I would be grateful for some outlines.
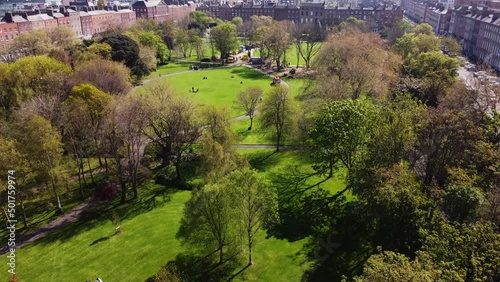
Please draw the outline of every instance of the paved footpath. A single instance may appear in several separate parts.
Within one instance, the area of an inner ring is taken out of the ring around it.
[[[69,223],[76,221],[80,216],[84,212],[94,205],[88,201],[79,205],[75,208],[40,228],[18,239],[16,243],[16,248],[22,247],[48,235],[52,231],[57,229]],[[234,144],[233,148],[258,149],[275,149],[277,146],[270,144]],[[142,83],[148,83],[165,77],[177,75],[195,71],[197,70],[188,70],[175,73],[168,74],[146,80]],[[261,72],[273,78],[273,75],[268,74],[261,70],[253,68],[251,66],[241,63],[234,63],[223,67],[245,66]],[[305,148],[302,146],[284,145],[279,148],[285,150],[300,150]],[[228,122],[233,122],[250,118],[246,114],[232,119]],[[0,255],[4,255],[8,252],[9,248],[6,244],[0,248]],[[288,86],[287,82],[281,82]]]

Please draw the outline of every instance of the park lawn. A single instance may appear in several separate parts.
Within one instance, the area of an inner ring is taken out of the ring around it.
[[[188,71],[190,66],[192,65],[192,63],[184,62],[168,62],[168,64],[164,65],[158,67],[156,71],[151,73],[151,74],[144,79],[150,79],[155,78],[160,76],[179,72],[184,71]]]
[[[274,149],[240,149],[237,151],[248,158],[251,166],[268,177],[271,181],[275,174],[290,171],[291,167],[296,166],[303,173],[313,173],[312,162],[306,152],[298,150],[296,151],[283,151],[276,153]],[[333,194],[342,190],[345,188],[345,184],[344,180],[345,176],[345,169],[339,169],[332,178],[327,180],[320,185],[320,187],[331,192]],[[325,179],[325,176],[312,176],[306,183],[310,185],[317,183]],[[352,195],[346,191],[346,198],[351,199]]]
[[[306,256],[302,250],[303,246],[307,242],[307,238],[292,242],[285,239],[278,239],[274,237],[265,238],[265,231],[260,231],[255,238],[255,244],[253,248],[253,265],[235,277],[234,281],[281,281],[285,282],[294,281],[300,281],[305,271],[311,268],[313,262],[307,262]],[[242,268],[247,265],[245,263]]]
[[[244,111],[236,109],[237,95],[250,86],[259,86],[265,91],[270,88],[271,79],[266,75],[246,67],[234,67],[232,68],[222,68],[194,71],[169,77],[162,78],[161,81],[165,83],[171,84],[178,94],[191,96],[197,102],[202,105],[216,105],[228,109],[231,118],[238,116],[243,115]],[[191,88],[199,89],[198,93],[192,93]],[[207,80],[202,78],[207,76]]]
[[[170,200],[153,208],[136,213],[132,212],[132,216],[123,215],[120,225],[122,232],[117,235],[113,235],[114,228],[109,215],[101,216],[91,222],[88,226],[80,222],[75,231],[71,226],[64,228],[64,233],[56,232],[16,251],[16,271],[19,281],[84,281],[99,276],[105,281],[143,281],[152,276],[166,263],[174,260],[183,248],[176,237],[185,204],[192,193],[188,191],[178,191],[170,195]],[[300,281],[303,274],[310,266],[305,262],[306,258],[300,251],[305,243],[305,239],[289,243],[286,239],[266,238],[265,232],[261,231],[257,236],[254,251],[255,265],[247,269],[236,277],[236,281]],[[6,281],[8,272],[4,271],[0,276],[1,280]],[[157,196],[157,202],[161,202],[161,197]],[[150,183],[149,186],[159,186]],[[149,202],[143,199],[143,203]]]
[[[231,128],[238,138],[238,144],[273,144],[272,140],[267,137],[270,135],[258,127],[260,126],[258,113],[254,118],[253,123],[253,128],[249,132],[248,128],[250,124],[250,121],[247,117],[247,119],[235,121],[231,123]],[[301,79],[294,79],[286,78],[284,79],[290,87],[291,94],[293,97],[297,97],[303,94],[305,80]],[[298,100],[299,104],[302,102]]]
[[[260,124],[259,123],[257,115],[253,121],[253,128],[249,132],[248,128],[250,124],[250,120],[248,119],[241,120],[231,123],[231,128],[236,135],[238,139],[238,144],[273,144],[272,140],[268,139],[266,132],[265,132],[259,128]]]
[[[88,279],[92,280],[99,276],[105,281],[143,281],[158,271],[162,265],[173,259],[182,249],[180,243],[175,237],[177,231],[179,227],[185,202],[190,198],[190,192],[180,191],[171,195],[171,200],[156,208],[122,220],[120,224],[122,232],[117,235],[113,236],[114,229],[109,216],[102,216],[96,220],[100,221],[92,228],[86,228],[74,234],[52,234],[16,251],[17,265],[16,272],[20,281],[84,281]],[[6,281],[8,272],[4,271],[0,275],[1,280]],[[64,231],[71,233],[71,228]]]
[[[285,55],[286,55],[286,63],[290,63],[290,67],[296,67],[297,65],[297,49],[295,45],[296,44],[292,44],[290,48],[287,51]],[[299,55],[298,65],[304,67],[305,67],[305,62],[301,55],[300,57]],[[260,51],[261,50],[257,49],[252,52],[252,57],[260,57]],[[313,62],[315,55],[314,57],[313,55],[312,60]],[[305,45],[305,43],[302,44]]]
[[[25,235],[35,230],[56,219],[61,215],[56,212],[54,196],[53,195],[51,190],[48,196],[36,200],[26,199],[24,203],[29,227],[25,229],[22,219],[21,209],[19,207],[16,214],[18,222],[16,231],[18,237]],[[82,203],[82,201],[77,178],[73,176],[74,181],[69,182],[69,190],[61,189],[60,193],[61,204],[64,212],[70,211]],[[86,199],[91,198],[95,190],[91,182],[90,176],[87,176],[87,186],[83,185],[83,191]],[[96,184],[101,183],[104,177],[104,172],[94,173],[94,179]],[[5,241],[8,235],[8,230],[4,228],[0,230],[0,237]],[[95,170],[98,166],[98,159],[91,158],[91,167]],[[50,201],[51,205],[46,202]]]

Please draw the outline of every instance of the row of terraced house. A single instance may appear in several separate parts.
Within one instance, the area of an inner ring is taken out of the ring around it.
[[[454,7],[449,7],[417,1],[404,0],[402,3],[404,10],[406,16],[417,22],[425,22],[430,24],[433,28],[435,33],[439,35],[451,35],[462,45],[463,51],[466,56],[479,60],[488,64],[499,71],[500,69],[500,2],[492,1],[486,1],[482,4],[478,5],[477,3],[467,4],[456,1]]]
[[[24,32],[29,32],[36,29],[41,29],[49,31],[59,26],[65,26],[72,29],[78,38],[91,38],[93,35],[101,33],[116,26],[126,26],[136,21],[137,18],[144,18],[153,20],[160,22],[169,19],[175,21],[181,20],[189,15],[195,8],[194,3],[190,2],[184,5],[168,5],[163,1],[140,0],[134,3],[131,8],[120,9],[118,6],[109,6],[102,10],[96,10],[92,7],[85,6],[81,7],[77,6],[61,7],[55,8],[51,7],[44,10],[22,11],[7,12],[0,22],[0,47],[8,45],[15,37]]]
[[[299,24],[310,23],[314,23],[323,26],[329,26],[336,25],[351,17],[366,21],[372,30],[376,32],[381,30],[383,27],[392,25],[403,18],[403,10],[398,6],[383,6],[366,8],[360,7],[353,8],[349,7],[329,6],[324,3],[319,3],[305,2],[295,5],[278,4],[274,2],[264,2],[252,3],[248,2],[246,3],[238,3],[233,5],[226,3],[222,4],[216,3],[203,4],[198,7],[197,10],[205,12],[215,17],[225,20],[230,20],[235,17],[240,17],[245,21],[249,20],[252,16],[268,16],[276,20],[289,20]]]

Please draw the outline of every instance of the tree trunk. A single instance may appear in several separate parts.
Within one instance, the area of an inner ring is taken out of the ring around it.
[[[108,158],[104,157],[105,170],[105,174],[107,178],[108,176],[108,166],[107,159]]]
[[[286,52],[285,50],[283,57],[283,65],[285,69],[286,67],[286,62],[287,64],[286,59]]]
[[[222,264],[223,262],[223,246],[220,246],[219,251],[219,264]]]
[[[330,157],[329,168],[329,177],[327,178],[332,178],[333,176],[333,172],[334,162],[332,157]]]
[[[252,257],[252,248],[253,242],[252,237],[251,230],[248,230],[248,237],[249,259],[248,265],[252,265],[253,264]]]
[[[26,228],[30,227],[29,226],[27,219],[26,213],[24,205],[24,201],[22,197],[20,195],[19,200],[20,198],[21,210],[23,218],[24,227]]]
[[[123,171],[120,161],[121,161],[119,157],[116,157],[115,160],[117,166],[117,170],[118,178],[120,184],[121,190],[121,203],[123,203],[126,201],[126,197],[127,189],[126,184],[123,178]]]
[[[84,167],[84,163],[83,159],[80,159],[79,167],[80,167],[82,174],[82,178],[85,185],[87,185],[86,179],[85,176]]]
[[[92,184],[96,184],[95,183],[92,170],[90,162],[90,158],[87,158],[87,162],[89,170],[89,171],[91,178]]]
[[[78,171],[78,176],[79,188],[81,195],[82,199],[84,198],[83,187],[81,179],[81,170],[79,166]]]
[[[300,45],[299,47],[300,43],[296,48],[297,48],[296,53],[296,60],[297,58],[296,63],[296,68],[300,67],[299,66],[300,54]]]
[[[63,210],[61,204],[59,193],[57,191],[56,185],[54,180],[52,176],[51,179],[53,191],[55,195],[57,207],[58,212],[63,213]]]
[[[276,151],[277,152],[281,151],[280,150],[280,147],[281,135],[279,132],[277,135]]]
[[[176,178],[179,182],[180,181],[182,180],[182,176],[180,171],[181,155],[182,157],[181,153],[178,153],[176,159],[175,165],[176,173]]]
[[[100,154],[98,157],[99,165],[99,167],[102,167],[103,164],[102,161]]]
[[[248,129],[249,130],[251,130],[253,125],[253,116],[251,116],[250,119],[250,125]]]
[[[137,180],[136,175],[137,177],[137,172],[135,168],[132,168],[130,172],[131,173],[132,181],[133,199],[139,198],[138,197],[137,184]]]
[[[1,209],[2,207],[2,213],[5,219],[6,226],[7,228],[9,227],[8,222],[9,218],[6,211],[4,207],[2,205]],[[26,225],[25,226],[26,228]]]

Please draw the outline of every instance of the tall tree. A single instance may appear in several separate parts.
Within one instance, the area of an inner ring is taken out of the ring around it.
[[[106,109],[112,100],[109,95],[101,91],[92,85],[88,84],[80,84],[72,88],[72,95],[62,104],[65,128],[64,133],[70,144],[70,150],[74,155],[83,176],[83,158],[88,158],[92,156],[98,156],[100,165],[102,165],[103,149],[103,145],[99,136],[102,133],[105,113]],[[90,160],[88,159],[89,169],[93,182],[93,175],[90,166]]]
[[[277,202],[277,197],[276,193],[266,180],[254,170],[245,169],[240,171],[235,171],[229,174],[220,184],[227,187],[226,189],[230,191],[231,198],[238,213],[238,218],[243,227],[247,241],[248,253],[248,265],[253,265],[253,260],[252,253],[255,242],[255,235],[262,227],[271,225],[276,218]]]
[[[364,95],[379,97],[384,97],[388,96],[390,87],[393,83],[397,82],[398,74],[400,70],[400,60],[391,52],[386,49],[384,43],[380,37],[374,34],[366,33],[356,31],[345,34],[338,34],[332,35],[321,45],[321,49],[315,59],[315,67],[317,70],[317,96],[331,100],[335,100],[349,98],[356,99]],[[352,46],[359,46],[353,49]]]
[[[168,49],[168,60],[171,60],[172,52],[175,48],[175,24],[171,21],[166,20],[166,21],[160,23],[159,25],[160,31],[160,35],[163,41],[167,47]]]
[[[370,130],[370,115],[368,102],[361,100],[343,100],[326,104],[315,119],[315,124],[311,134],[311,143],[313,156],[317,161],[315,168],[318,172],[323,174],[328,173],[328,177],[332,177],[336,165],[339,161],[345,168],[349,170],[359,158],[362,153],[368,139]]]
[[[248,115],[250,120],[250,125],[247,130],[251,130],[253,125],[253,121],[256,111],[257,106],[259,102],[263,97],[263,92],[261,88],[257,87],[249,87],[243,91],[239,93],[238,97],[239,107],[245,111],[246,115]]]
[[[139,169],[147,139],[144,133],[149,125],[149,121],[152,114],[152,109],[145,96],[146,95],[133,94],[133,93],[116,100],[118,104],[115,109],[114,116],[116,127],[116,129],[123,138],[123,146],[120,150],[124,159],[126,168],[128,172],[127,174],[130,180],[131,187],[135,198],[139,197],[137,189],[139,182]],[[122,199],[124,199],[125,195],[122,195]]]
[[[68,51],[77,43],[75,35],[75,31],[68,27],[63,26],[59,26],[55,28],[48,31],[48,37],[49,37],[52,44],[55,48],[60,48],[60,49]]]
[[[60,167],[62,163],[63,145],[61,141],[61,136],[57,130],[53,128],[48,120],[36,115],[25,117],[19,117],[16,127],[15,137],[18,152],[29,160],[29,166],[36,174],[36,179],[39,184],[46,184],[47,188],[51,189],[54,194],[55,201],[58,212],[63,213],[61,202],[59,188],[60,190],[62,172]]]
[[[319,27],[311,23],[312,24],[307,24],[295,25],[292,34],[298,55],[302,57],[306,64],[306,71],[310,68],[313,57],[319,52],[321,44],[325,38],[325,31]],[[297,68],[300,61],[297,58]]]
[[[71,69],[69,66],[54,59],[44,56],[31,56],[22,58],[9,65],[9,76],[6,82],[2,87],[6,93],[3,100],[5,108],[17,107],[23,102],[28,100],[35,96],[58,96],[62,98],[66,95]]]
[[[0,164],[0,169],[5,172],[9,170],[14,170],[15,172],[15,193],[15,198],[19,200],[23,223],[25,228],[29,227],[28,219],[26,211],[25,203],[29,194],[29,189],[37,184],[36,183],[34,178],[36,173],[30,169],[28,156],[22,155],[18,150],[19,144],[9,138],[0,137],[0,159],[4,160]],[[5,182],[0,181],[3,187],[7,187],[8,181],[6,177]]]
[[[176,235],[181,238],[183,243],[190,243],[195,246],[201,247],[204,252],[210,254],[214,253],[214,251],[218,252],[218,264],[222,264],[225,260],[228,249],[234,248],[235,243],[237,239],[237,232],[234,226],[235,217],[234,216],[234,211],[231,206],[230,193],[217,183],[211,185],[207,185],[200,189],[193,191],[192,197],[186,204],[183,217],[181,221],[181,227]]]
[[[139,52],[139,47],[137,43],[132,39],[125,35],[112,33],[105,36],[101,39],[101,43],[106,43],[110,45],[112,49],[112,53],[111,55],[113,61],[122,62],[131,70],[134,75],[141,76],[149,74],[149,72],[144,66],[144,62],[140,59]]]
[[[273,134],[273,138],[276,143],[276,151],[279,151],[282,143],[285,138],[293,133],[296,125],[296,117],[297,111],[294,99],[290,94],[289,86],[275,85],[267,94],[261,105],[259,110],[262,129],[263,128],[268,130],[272,128]]]
[[[10,46],[10,49],[15,50],[16,53],[21,54],[21,56],[35,56],[46,55],[50,50],[52,46],[50,37],[48,35],[43,29],[36,29],[31,32],[27,32],[19,34],[13,41]]]
[[[215,27],[211,29],[210,34],[210,38],[214,43],[216,48],[221,54],[221,58],[227,58],[227,57],[231,51],[236,49],[237,45],[237,38],[236,27],[233,23],[229,22],[225,22],[219,24]]]
[[[265,38],[266,44],[275,60],[277,65],[277,71],[280,72],[283,64],[282,59],[285,59],[285,54],[288,49],[292,43],[292,38],[288,31],[288,23],[284,21],[279,21],[272,25],[269,29],[267,34]]]
[[[161,84],[153,84],[147,88],[151,95],[151,101],[153,108],[149,122],[150,130],[145,132],[151,140],[159,146],[160,150],[159,154],[162,160],[162,166],[168,165],[173,161],[176,168],[177,180],[182,181],[182,176],[180,166],[185,153],[189,150],[194,143],[200,136],[199,124],[195,117],[195,107],[193,103],[185,98],[173,96],[173,91]]]
[[[204,128],[201,144],[200,156],[201,160],[201,164],[199,170],[205,180],[209,183],[213,183],[217,181],[233,170],[243,167],[247,165],[242,157],[238,155],[232,147],[236,136],[235,136],[230,127],[228,120],[228,112],[223,109],[212,106],[207,106],[202,112]]]
[[[80,81],[92,84],[100,90],[109,94],[113,94],[117,95],[121,94],[125,94],[131,89],[131,84],[130,71],[122,63],[110,61],[102,59],[97,59],[86,62],[76,67],[75,75]],[[94,44],[90,46],[96,45]]]

